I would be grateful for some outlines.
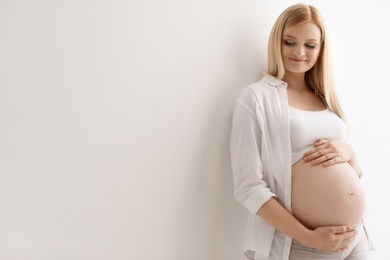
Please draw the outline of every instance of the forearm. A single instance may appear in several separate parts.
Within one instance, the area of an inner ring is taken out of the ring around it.
[[[308,241],[311,231],[303,225],[274,198],[271,198],[260,208],[257,214],[260,217],[266,222],[281,232],[291,237],[304,244]]]

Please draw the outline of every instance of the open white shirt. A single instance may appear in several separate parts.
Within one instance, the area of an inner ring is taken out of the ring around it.
[[[244,253],[250,259],[269,259],[288,260],[292,239],[276,230],[256,215],[261,206],[273,196],[291,213],[291,152],[287,90],[287,83],[268,75],[263,77],[260,81],[245,88],[237,100],[234,108],[231,137],[231,161],[233,173],[235,198],[249,210],[250,214],[246,228],[244,247]]]

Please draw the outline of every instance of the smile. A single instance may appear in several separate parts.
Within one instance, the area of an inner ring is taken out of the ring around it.
[[[289,58],[289,60],[290,60],[297,63],[302,63],[307,61],[308,60],[301,59]]]

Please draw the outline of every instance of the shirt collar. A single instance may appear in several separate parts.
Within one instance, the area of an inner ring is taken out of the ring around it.
[[[273,86],[282,86],[287,87],[287,83],[275,77],[268,74],[267,74],[263,77],[263,81]]]

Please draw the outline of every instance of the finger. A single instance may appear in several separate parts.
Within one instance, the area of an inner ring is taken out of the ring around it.
[[[322,139],[318,140],[314,145],[315,147],[321,145],[325,144],[326,143],[330,142],[330,140]]]
[[[305,162],[312,161],[311,163],[313,166],[316,165],[330,161],[331,161],[329,165],[331,165],[337,162],[337,154],[335,153],[329,153],[328,151],[324,150],[320,152],[319,152],[316,154],[305,158]],[[335,162],[331,160],[336,159]],[[313,157],[316,156],[318,157]]]
[[[304,161],[307,162],[311,162],[313,166],[314,165],[317,165],[315,164],[321,163],[320,157],[321,155],[317,153],[315,153],[304,157]]]
[[[324,148],[320,148],[318,147],[316,148],[311,150],[307,152],[303,155],[303,157],[309,159],[307,160],[312,160],[321,156],[325,154],[330,152],[330,150]]]
[[[350,244],[354,241],[355,237],[356,236],[352,236],[352,237],[348,239],[344,239],[339,242],[339,246],[338,247],[343,250],[347,249]]]
[[[320,158],[315,159],[310,162],[312,166],[315,166],[321,164],[325,162],[325,159],[322,157],[318,157]],[[308,159],[307,161],[309,161]]]
[[[343,245],[339,250],[339,252],[341,252],[347,249],[348,249],[348,245]]]
[[[354,236],[349,239],[345,241],[345,244],[349,245],[350,244],[355,240],[355,236]]]
[[[354,230],[349,226],[333,226],[332,229],[333,233],[336,234],[341,234],[346,233]]]
[[[347,249],[349,245],[347,242],[347,241],[343,242],[339,242],[336,246],[337,249],[336,252],[341,252]]]
[[[348,232],[339,234],[335,234],[336,238],[336,239],[338,242],[337,244],[341,247],[347,245],[348,245],[354,240],[356,236],[356,232],[352,231],[350,231]]]
[[[323,150],[326,149],[330,149],[332,145],[330,142],[326,142],[326,143],[319,144],[314,146],[317,151]]]
[[[306,157],[311,155],[317,152],[319,150],[315,149],[312,149],[308,151],[302,156]]]
[[[321,150],[325,149],[329,147],[329,141],[323,140],[317,142],[312,146],[315,148],[308,151],[303,155],[306,156],[307,156],[315,153]]]
[[[352,237],[347,237],[342,239],[340,242],[340,243],[344,245],[346,244],[350,244],[353,240],[354,242],[355,236],[355,235],[350,236]]]
[[[326,167],[329,166],[336,164],[342,161],[341,158],[336,155],[334,155],[336,156],[331,159],[324,162],[323,165],[324,166]]]

